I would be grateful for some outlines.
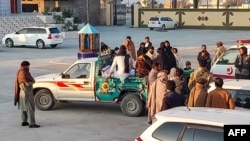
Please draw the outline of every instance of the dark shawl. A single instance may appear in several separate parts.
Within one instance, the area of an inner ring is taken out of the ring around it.
[[[15,86],[14,101],[14,102],[15,107],[18,102],[19,104],[20,89],[19,85],[20,83],[31,82],[35,82],[34,78],[31,75],[28,69],[23,67],[19,67],[21,68],[17,71],[15,81]]]

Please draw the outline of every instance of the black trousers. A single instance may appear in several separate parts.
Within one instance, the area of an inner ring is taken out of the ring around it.
[[[239,74],[235,74],[235,78],[238,79],[250,79],[250,76],[248,75]]]

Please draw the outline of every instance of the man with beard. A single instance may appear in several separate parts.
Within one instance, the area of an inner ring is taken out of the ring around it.
[[[157,49],[158,56],[157,54],[157,56],[154,60],[154,62],[160,63],[161,67],[163,70],[167,70],[169,74],[171,68],[176,67],[176,61],[175,57],[171,51],[169,50],[164,51],[164,49],[160,47],[160,48]]]
[[[35,82],[34,78],[31,75],[29,71],[29,69],[30,63],[27,61],[23,61],[21,64],[20,68],[18,71],[16,75],[15,86],[15,96],[14,103],[15,107],[18,103],[18,108],[22,110],[21,111],[22,122],[21,126],[28,126],[28,124],[30,128],[39,128],[40,126],[41,125],[37,125],[35,119],[35,106],[33,94],[33,85]],[[29,118],[29,124],[27,121]]]
[[[152,46],[150,47],[149,47],[147,52],[146,55],[152,60],[154,60],[156,57],[157,56],[155,52],[154,51],[154,47]]]

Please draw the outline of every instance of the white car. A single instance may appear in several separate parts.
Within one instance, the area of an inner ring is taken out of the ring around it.
[[[236,109],[247,110],[249,110],[250,108],[250,83],[249,85],[250,80],[246,80],[240,79],[239,80],[233,79],[226,79],[228,80],[224,80],[223,88],[227,90],[231,93],[235,103]],[[209,92],[215,89],[215,85],[214,82],[213,82],[209,84],[209,87],[208,92]]]
[[[221,56],[217,59],[211,68],[211,70],[210,70],[213,75],[213,77],[218,77],[226,79],[235,79],[235,69],[236,69],[234,65],[236,60],[236,58],[239,53],[239,48],[242,46],[237,45],[233,45],[235,46],[232,46]],[[250,39],[246,39],[248,40],[243,40],[244,42],[243,46],[247,47],[248,51],[248,54],[250,54],[250,47],[249,42],[250,44]],[[240,41],[239,39],[237,42]]]
[[[178,27],[178,23],[177,21],[173,21],[170,17],[152,17],[149,19],[148,26],[151,29],[149,30],[153,30],[155,28],[161,28],[162,30],[169,29],[176,29]]]
[[[44,46],[49,46],[53,48],[57,47],[57,45],[63,43],[63,36],[59,29],[56,27],[25,27],[16,32],[9,34],[7,34],[3,37],[2,42],[2,43],[6,45],[6,47],[22,46],[35,46],[41,49],[46,47]]]
[[[244,125],[250,124],[250,115],[249,111],[239,110],[233,110],[216,108],[196,107],[189,108],[187,107],[178,107],[160,112],[156,114],[156,121],[145,130],[140,136],[135,139],[135,141],[224,141],[224,125],[231,125],[235,124],[240,125],[246,124]]]

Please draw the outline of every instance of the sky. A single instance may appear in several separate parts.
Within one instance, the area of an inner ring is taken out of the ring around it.
[[[135,2],[140,1],[141,0],[123,0],[122,3],[128,3],[129,2],[131,4]],[[155,0],[159,3],[162,3],[167,0]],[[150,1],[152,0],[147,0]]]

